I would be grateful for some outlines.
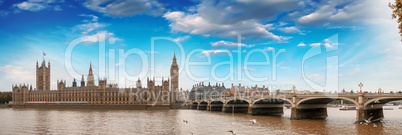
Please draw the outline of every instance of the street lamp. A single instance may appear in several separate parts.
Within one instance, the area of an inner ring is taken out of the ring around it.
[[[360,93],[362,93],[362,89],[363,85],[361,81],[360,84],[357,85],[360,87]]]

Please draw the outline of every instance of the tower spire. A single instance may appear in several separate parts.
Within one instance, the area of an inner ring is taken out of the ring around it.
[[[87,80],[87,86],[95,86],[93,72],[92,68],[92,64],[90,61],[90,66],[88,75]]]

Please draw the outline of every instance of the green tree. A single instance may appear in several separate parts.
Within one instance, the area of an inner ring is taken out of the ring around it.
[[[2,104],[7,102],[7,103],[12,100],[12,92],[0,92],[0,103]]]
[[[399,32],[402,37],[402,0],[395,0],[395,3],[394,4],[390,3],[389,2],[389,6],[392,10],[393,8],[392,19],[397,19],[397,21],[399,25],[398,27],[400,31]]]

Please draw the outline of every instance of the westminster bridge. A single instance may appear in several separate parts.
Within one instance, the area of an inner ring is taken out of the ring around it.
[[[334,93],[330,94],[288,94],[270,95],[247,97],[231,97],[203,100],[191,101],[191,109],[214,111],[221,111],[227,113],[246,113],[250,115],[282,115],[285,102],[291,106],[291,116],[290,118],[295,120],[299,119],[322,118],[327,118],[327,104],[333,101],[339,100],[348,101],[357,106],[356,122],[364,122],[367,120],[378,120],[384,117],[383,114],[383,105],[386,103],[397,100],[402,100],[402,93]]]

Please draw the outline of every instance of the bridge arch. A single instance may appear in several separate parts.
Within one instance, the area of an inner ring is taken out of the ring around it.
[[[207,110],[208,104],[208,102],[206,101],[200,101],[198,105],[198,108],[196,109],[201,110]]]
[[[248,113],[248,110],[250,105],[249,101],[245,100],[235,99],[231,99],[233,100],[229,100],[225,103],[223,108],[222,111],[228,113],[233,113],[231,112],[238,113]]]
[[[223,101],[217,100],[215,101],[211,101],[208,106],[207,110],[214,111],[222,111],[224,103]]]
[[[323,96],[321,97],[308,97],[304,99],[302,99],[296,103],[296,106],[293,106],[291,114],[291,119],[308,119],[313,118],[313,119],[317,118],[322,119],[327,117],[328,116],[327,111],[327,104],[333,101],[339,100],[343,100],[351,102],[357,106],[359,105],[357,101],[353,100],[352,98],[342,97],[331,97]]]
[[[360,104],[357,101],[350,98],[344,97],[308,97],[310,98],[306,98],[301,100],[297,102],[295,106],[292,107],[298,107],[300,104],[305,103],[309,101],[320,101],[317,103],[327,104],[333,101],[338,100],[345,100],[353,103],[357,106]],[[323,99],[328,99],[326,100],[321,100]]]
[[[251,103],[251,107],[252,106],[256,103],[261,101],[262,100],[282,100],[287,102],[292,105],[292,108],[294,106],[292,101],[290,99],[284,98],[260,98],[256,100],[253,100],[255,101]]]
[[[402,100],[402,97],[380,97],[378,98],[374,98],[369,100],[364,103],[364,108],[368,107],[368,106],[373,104],[377,104],[381,105],[381,106],[389,102],[398,100]],[[375,102],[379,101],[378,102],[378,103]]]
[[[198,105],[198,102],[193,102],[191,105],[191,109],[197,109]]]
[[[237,103],[242,103],[247,102],[245,103],[250,104],[249,101],[245,100],[237,99],[230,99],[232,100],[228,100],[224,103],[226,104]]]
[[[283,115],[284,111],[284,103],[289,102],[287,103],[292,104],[291,100],[284,98],[261,98],[252,102],[249,108],[249,110],[248,114],[251,115],[263,115],[274,116],[278,116]]]

